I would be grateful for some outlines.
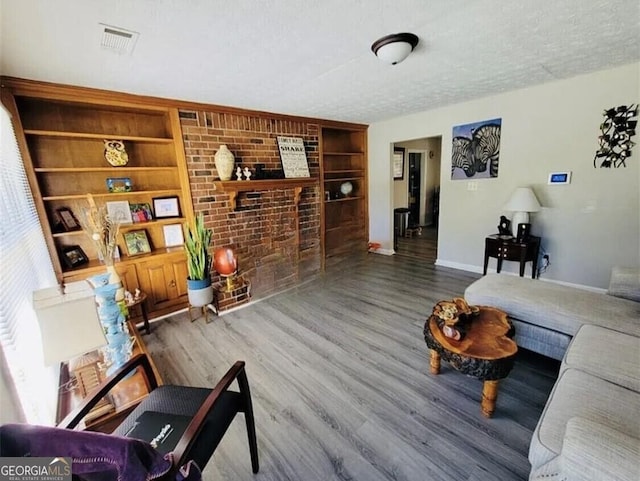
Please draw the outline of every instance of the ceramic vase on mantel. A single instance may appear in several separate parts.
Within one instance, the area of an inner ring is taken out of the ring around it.
[[[121,283],[111,283],[112,272],[108,272],[88,278],[93,287],[97,305],[98,317],[102,325],[108,344],[103,350],[104,361],[107,366],[107,375],[110,375],[124,365],[130,359],[133,343],[126,322],[126,318],[116,299],[118,291],[122,289]]]
[[[234,170],[235,162],[235,158],[233,153],[229,150],[225,144],[221,144],[219,149],[214,156],[214,160],[216,168],[218,175],[222,181],[226,181],[231,180]]]

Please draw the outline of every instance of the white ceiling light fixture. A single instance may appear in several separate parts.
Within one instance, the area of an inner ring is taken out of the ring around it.
[[[99,26],[102,32],[101,43],[100,45],[102,49],[111,51],[120,54],[126,54],[130,55],[132,53],[138,38],[139,34],[138,32],[130,31],[122,28],[100,23]]]
[[[372,44],[371,49],[376,56],[383,61],[390,64],[395,65],[407,58],[417,45],[419,40],[415,34],[409,33],[397,33],[385,36],[379,39]]]

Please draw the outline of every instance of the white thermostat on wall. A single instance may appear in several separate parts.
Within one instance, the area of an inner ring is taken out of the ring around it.
[[[565,184],[570,184],[571,180],[571,170],[566,172],[553,172],[549,174],[548,181],[548,185]]]

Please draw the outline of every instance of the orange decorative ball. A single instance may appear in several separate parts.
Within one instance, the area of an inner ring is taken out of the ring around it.
[[[236,271],[237,267],[237,261],[235,256],[231,248],[227,247],[215,249],[213,258],[214,264],[214,268],[220,275],[225,276],[230,276]]]

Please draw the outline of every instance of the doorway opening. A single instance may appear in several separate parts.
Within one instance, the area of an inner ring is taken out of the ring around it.
[[[397,255],[419,259],[434,263],[437,259],[438,230],[440,203],[440,169],[442,136],[437,136],[393,143],[394,151],[399,152],[404,152],[403,173],[402,178],[395,177],[393,181],[394,221],[394,249]]]

